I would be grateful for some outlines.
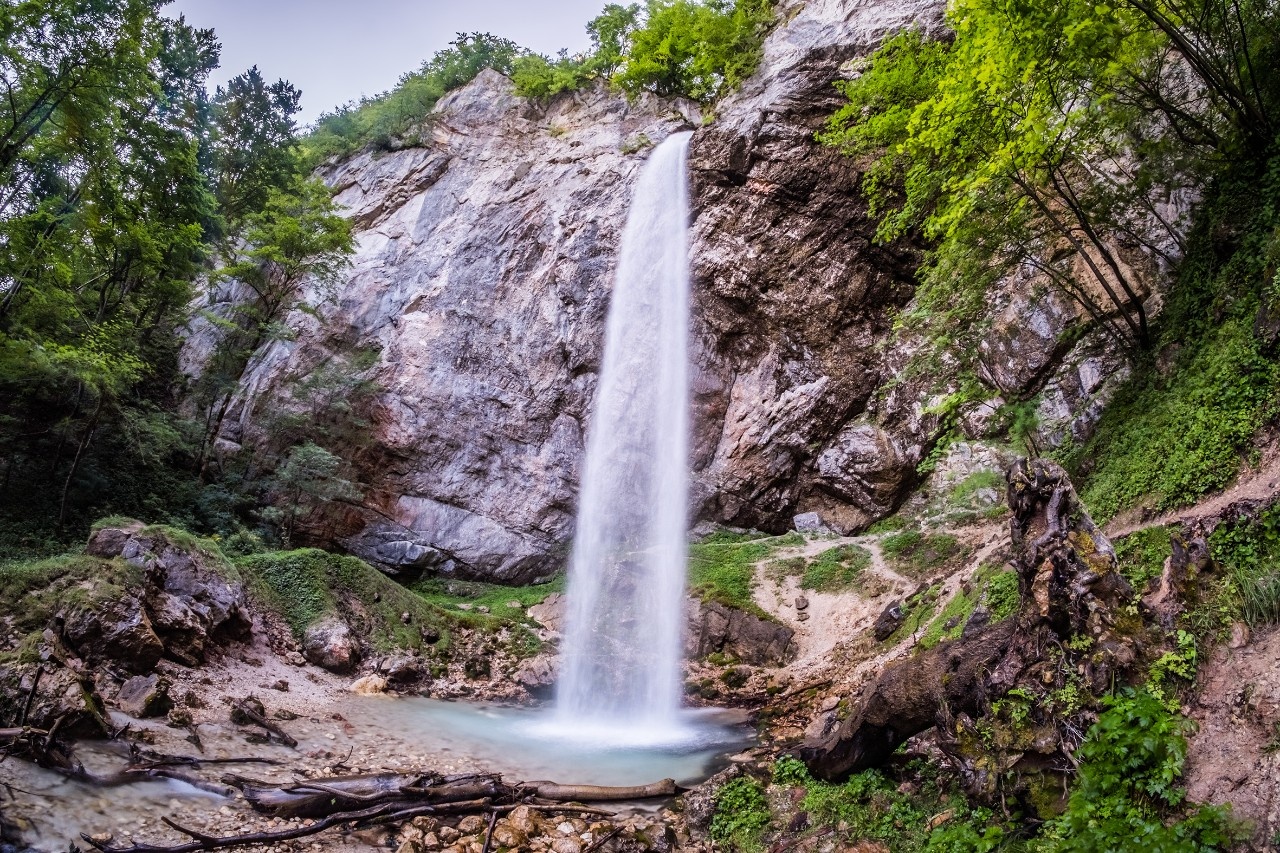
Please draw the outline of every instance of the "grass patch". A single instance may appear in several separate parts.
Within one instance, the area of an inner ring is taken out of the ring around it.
[[[548,583],[519,587],[435,578],[422,578],[408,586],[412,592],[432,605],[447,610],[457,610],[455,616],[465,624],[484,629],[493,629],[512,624],[533,624],[525,615],[527,608],[539,604],[553,593],[564,592],[566,578],[559,576]],[[466,610],[458,605],[471,605]],[[486,608],[489,613],[481,612],[481,607]]]
[[[852,543],[827,549],[806,566],[799,584],[802,589],[806,589],[827,592],[848,589],[858,582],[864,570],[871,564],[871,553],[865,549]]]
[[[707,601],[715,601],[773,621],[772,617],[755,604],[753,597],[755,582],[755,566],[779,548],[804,544],[805,540],[800,534],[793,532],[779,537],[766,537],[750,534],[714,534],[706,540],[690,546],[688,584],[691,593]]]
[[[893,563],[896,570],[914,579],[923,578],[956,557],[961,557],[968,552],[959,543],[955,536],[948,534],[925,534],[915,530],[904,530],[884,537],[880,541],[881,548]]]
[[[0,602],[18,630],[24,632],[42,631],[59,610],[88,607],[123,596],[128,590],[140,586],[144,580],[142,570],[121,560],[108,560],[81,554],[60,556],[32,562],[13,561],[0,565]]]
[[[924,650],[933,648],[943,641],[958,638],[963,631],[965,624],[977,606],[980,595],[960,588],[952,597],[929,625],[917,643]]]
[[[1213,557],[1225,567],[1229,583],[1228,596],[1236,615],[1255,628],[1280,622],[1280,506],[1274,506],[1261,514],[1256,521],[1245,520],[1229,525],[1220,525],[1208,539]]]
[[[989,489],[996,490],[998,494],[1005,486],[1005,479],[1002,473],[992,470],[980,470],[971,474],[959,483],[952,491],[950,501],[954,506],[963,507],[969,506],[974,500],[978,492]]]
[[[339,613],[379,652],[397,649],[448,649],[450,633],[462,620],[418,596],[357,558],[333,554],[315,548],[253,555],[237,559],[236,564],[244,576],[251,593],[263,605],[279,613],[289,625],[295,636],[301,638],[308,627],[327,615]],[[439,639],[434,646],[423,639],[424,630],[437,635]],[[404,613],[409,613],[408,625],[401,620]]]
[[[1114,543],[1118,566],[1121,573],[1140,594],[1152,579],[1159,577],[1163,570],[1164,562],[1172,553],[1170,531],[1168,527],[1153,527],[1135,532]]]

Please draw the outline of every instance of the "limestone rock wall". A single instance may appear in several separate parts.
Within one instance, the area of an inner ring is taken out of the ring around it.
[[[368,443],[344,449],[362,481],[364,503],[307,520],[306,532],[321,543],[337,543],[385,568],[526,583],[561,568],[572,534],[580,459],[595,385],[616,250],[636,174],[652,145],[676,130],[696,128],[690,152],[694,289],[694,519],[782,531],[797,512],[816,511],[834,528],[849,531],[889,512],[909,488],[938,425],[927,408],[935,388],[895,381],[912,344],[886,345],[894,312],[910,301],[917,255],[911,246],[878,246],[859,191],[859,164],[818,146],[813,135],[840,100],[832,81],[850,72],[848,63],[903,27],[939,28],[943,4],[935,0],[814,0],[782,4],[779,25],[766,41],[761,70],[705,120],[693,104],[642,98],[633,103],[599,88],[538,105],[515,96],[510,81],[491,71],[442,100],[428,122],[429,146],[354,157],[324,173],[357,226],[358,255],[323,323],[299,314],[296,340],[277,342],[247,377],[218,447],[225,452],[260,440],[263,408],[278,404],[282,384],[358,347],[377,346],[382,353],[370,376],[382,388],[368,413]],[[1014,383],[1050,384],[1068,421],[1089,404],[1096,365],[1077,358],[1075,383],[1053,373],[1070,359],[1054,348],[1045,362],[1037,334],[1054,341],[1074,315],[1069,307],[993,345],[991,361]]]

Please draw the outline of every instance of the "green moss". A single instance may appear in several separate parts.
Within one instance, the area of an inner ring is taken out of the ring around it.
[[[141,570],[121,560],[108,560],[81,554],[76,554],[29,562],[11,562],[0,565],[0,600],[6,613],[11,615],[18,630],[25,632],[42,630],[57,611],[66,608],[87,607],[122,596],[126,591],[141,585],[143,579]]]
[[[793,532],[779,537],[762,537],[751,534],[715,534],[702,542],[690,546],[688,583],[690,591],[704,600],[717,602],[746,611],[765,619],[774,619],[753,602],[756,565],[782,547],[801,545],[806,541],[797,533]]]
[[[1145,589],[1148,583],[1162,573],[1165,560],[1171,555],[1170,529],[1166,527],[1151,527],[1128,535],[1114,543],[1119,570],[1135,589],[1140,592]]]
[[[800,587],[804,589],[823,591],[837,591],[847,589],[855,585],[871,561],[871,553],[865,549],[853,544],[847,544],[828,549],[807,565],[801,578]]]
[[[449,611],[463,624],[485,630],[493,630],[512,625],[533,625],[525,615],[526,609],[538,604],[551,594],[565,591],[565,578],[561,576],[548,583],[518,587],[434,578],[423,578],[410,584],[409,588],[422,599],[436,606]],[[481,607],[487,608],[488,613],[480,612]]]
[[[979,596],[960,589],[951,598],[939,614],[935,617],[919,640],[918,645],[923,649],[931,649],[944,640],[954,639],[960,636],[969,617],[977,606]]]
[[[968,551],[951,534],[925,534],[916,530],[904,530],[883,537],[880,542],[881,548],[890,559],[896,571],[913,578],[920,579],[952,560],[966,555]]]
[[[326,615],[341,612],[379,652],[395,649],[424,649],[432,645],[423,640],[423,630],[441,637],[435,649],[447,649],[450,632],[461,620],[416,595],[357,558],[332,554],[316,549],[304,549],[286,552],[273,552],[240,558],[236,563],[259,603],[279,613],[299,639],[307,628]],[[410,615],[407,624],[401,617],[406,613]]]

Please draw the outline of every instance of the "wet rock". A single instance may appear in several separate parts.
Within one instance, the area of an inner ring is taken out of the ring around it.
[[[154,674],[146,676],[134,676],[123,683],[116,697],[116,704],[124,713],[136,718],[158,717],[167,714],[173,706],[169,693],[170,684],[168,680]]]
[[[423,674],[421,660],[404,654],[387,659],[379,669],[386,675],[389,682],[395,685],[405,685],[419,680]]]
[[[877,619],[873,626],[872,632],[876,642],[882,642],[888,639],[905,621],[905,614],[900,601],[895,601],[886,606]]]
[[[536,698],[550,698],[553,691],[556,678],[555,657],[551,655],[539,655],[524,662],[513,676],[515,682]]]
[[[303,654],[310,663],[339,674],[349,673],[359,661],[359,648],[347,623],[336,616],[326,617],[306,629],[303,640]]]

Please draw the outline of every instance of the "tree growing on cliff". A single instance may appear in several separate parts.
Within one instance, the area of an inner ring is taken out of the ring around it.
[[[1201,189],[1237,149],[1258,149],[1257,139],[1273,136],[1269,118],[1276,80],[1264,71],[1278,46],[1276,12],[1264,4],[1131,2],[1115,4],[959,0],[947,9],[954,40],[929,41],[911,32],[887,42],[854,80],[840,85],[850,102],[834,116],[821,139],[854,155],[876,157],[865,180],[886,239],[919,227],[936,248],[923,272],[915,317],[949,335],[979,315],[991,280],[1020,266],[1066,292],[1117,338],[1144,349],[1153,342],[1141,285],[1132,266],[1138,249],[1166,263],[1177,262],[1186,222],[1171,221],[1167,201],[1183,188]]]
[[[328,188],[316,180],[300,181],[286,191],[273,191],[262,210],[249,216],[243,244],[215,278],[240,288],[246,297],[233,303],[230,316],[219,319],[227,330],[201,380],[207,408],[206,431],[197,465],[203,470],[209,448],[220,431],[237,388],[265,344],[292,335],[284,320],[295,309],[315,314],[323,302],[332,298],[338,277],[347,266],[354,247],[350,222],[339,215]]]

